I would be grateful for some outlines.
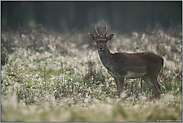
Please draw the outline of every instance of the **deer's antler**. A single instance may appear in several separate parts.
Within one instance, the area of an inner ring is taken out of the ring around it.
[[[97,34],[98,36],[99,34],[97,30],[96,25],[95,26],[95,30]]]
[[[104,34],[105,36],[107,32],[107,24],[106,26],[106,30]]]

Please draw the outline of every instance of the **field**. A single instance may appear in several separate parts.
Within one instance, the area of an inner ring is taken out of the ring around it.
[[[114,80],[108,73],[102,64],[100,60],[95,46],[95,42],[90,39],[87,32],[77,32],[73,31],[60,33],[49,30],[39,29],[35,29],[27,31],[18,30],[17,32],[11,31],[2,31],[1,42],[1,122],[11,122],[15,121],[22,122],[77,122],[119,122],[121,121],[128,122],[132,121],[137,122],[182,122],[182,34],[181,30],[172,31],[173,29],[166,31],[162,29],[157,29],[151,32],[134,32],[129,35],[123,35],[113,30],[112,31],[116,33],[114,39],[108,42],[111,52],[134,52],[149,51],[162,56],[165,62],[164,66],[163,75],[158,77],[158,80],[162,89],[161,101],[148,101],[152,93],[144,81],[142,81],[142,88],[140,83],[140,79],[130,79],[125,81],[125,85],[123,93],[123,101],[118,100],[116,85]],[[175,34],[171,32],[177,32]]]

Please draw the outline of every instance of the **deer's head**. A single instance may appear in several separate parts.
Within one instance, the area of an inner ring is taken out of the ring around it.
[[[106,36],[107,30],[107,24],[106,26],[106,30],[104,34],[102,35],[99,34],[95,25],[95,31],[97,35],[92,35],[94,34],[89,33],[89,37],[90,36],[92,40],[96,41],[98,51],[99,50],[105,50],[105,49],[107,45],[107,41],[111,40],[114,36],[114,34],[110,34],[109,36]]]

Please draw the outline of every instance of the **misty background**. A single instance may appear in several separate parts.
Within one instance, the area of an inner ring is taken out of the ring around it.
[[[28,29],[34,28],[40,25],[49,28],[59,31],[70,30],[78,30],[82,31],[89,28],[91,24],[95,24],[100,21],[103,21],[112,27],[112,29],[117,30],[121,32],[142,31],[147,30],[151,30],[157,27],[160,27],[166,29],[170,27],[170,26],[174,26],[181,25],[182,21],[182,1],[170,2],[171,1],[165,2],[134,2],[116,1],[118,2],[108,1],[104,2],[90,1],[86,2],[86,1],[73,2],[69,1],[68,2],[64,1],[48,2],[16,2],[5,1],[1,2],[1,12],[1,22],[2,30],[12,29],[15,30],[19,28]]]

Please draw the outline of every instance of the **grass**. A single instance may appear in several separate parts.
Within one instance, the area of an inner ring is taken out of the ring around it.
[[[116,85],[114,80],[107,72],[101,63],[96,49],[89,48],[85,50],[78,46],[77,42],[73,43],[72,41],[80,39],[71,36],[71,42],[67,42],[65,35],[58,36],[57,34],[52,33],[48,36],[43,33],[41,34],[43,45],[45,44],[44,40],[51,40],[48,47],[36,46],[32,49],[29,44],[23,45],[19,45],[31,34],[24,34],[23,38],[15,33],[11,33],[19,42],[14,50],[12,49],[4,43],[3,47],[12,52],[5,52],[5,63],[1,68],[1,121],[4,122],[24,122],[83,122],[118,122],[122,121],[127,122],[151,122],[170,121],[182,122],[182,67],[181,54],[178,52],[181,44],[181,39],[169,36],[169,39],[161,38],[162,43],[159,44],[150,42],[148,45],[152,45],[152,47],[157,47],[157,45],[166,47],[174,45],[177,50],[172,50],[172,54],[169,54],[167,50],[162,50],[152,49],[152,51],[160,51],[156,54],[162,55],[165,61],[164,71],[165,77],[159,77],[158,80],[162,89],[162,99],[159,101],[152,102],[147,99],[151,95],[151,91],[143,81],[141,88],[140,83],[140,79],[136,79],[126,80],[123,93],[123,100],[119,101],[117,94]],[[138,43],[142,43],[137,50],[147,50],[146,43],[144,40],[152,40],[152,42],[157,40],[158,36],[153,40],[152,36],[146,35],[145,39],[134,39],[134,37],[129,37],[128,42],[131,41],[133,47],[133,39]],[[126,37],[118,36],[108,45],[114,47],[110,48],[112,52],[119,52],[114,49],[115,43],[119,43],[123,39],[125,42]],[[10,32],[5,32],[1,34],[4,41],[12,42],[16,39],[9,38]],[[124,51],[133,52],[131,51],[138,52],[133,50],[133,48],[118,45],[119,51],[122,46]],[[176,41],[176,44],[167,43],[168,40]],[[40,41],[41,37],[37,37]]]
[[[9,119],[4,121],[27,121],[32,122],[37,121],[45,121],[50,122],[48,121],[56,122],[67,121],[72,122],[70,121],[83,122],[94,122],[100,121],[104,122],[115,121],[129,121],[137,122],[150,121],[154,121],[154,122],[162,120],[168,121],[169,120],[180,122],[181,120],[179,114],[180,116],[181,110],[180,112],[180,107],[176,105],[171,105],[171,106],[167,104],[165,105],[160,103],[154,104],[150,103],[145,104],[145,106],[136,104],[136,106],[132,106],[128,104],[122,105],[117,104],[113,105],[107,104],[99,104],[91,105],[90,107],[86,107],[76,106],[68,107],[52,106],[51,104],[47,103],[40,105],[41,106],[35,105],[27,106],[21,103],[17,105],[13,105],[2,107],[2,112],[6,112],[6,111],[11,110],[11,112],[7,112],[7,114],[8,115],[2,115],[2,119]]]

